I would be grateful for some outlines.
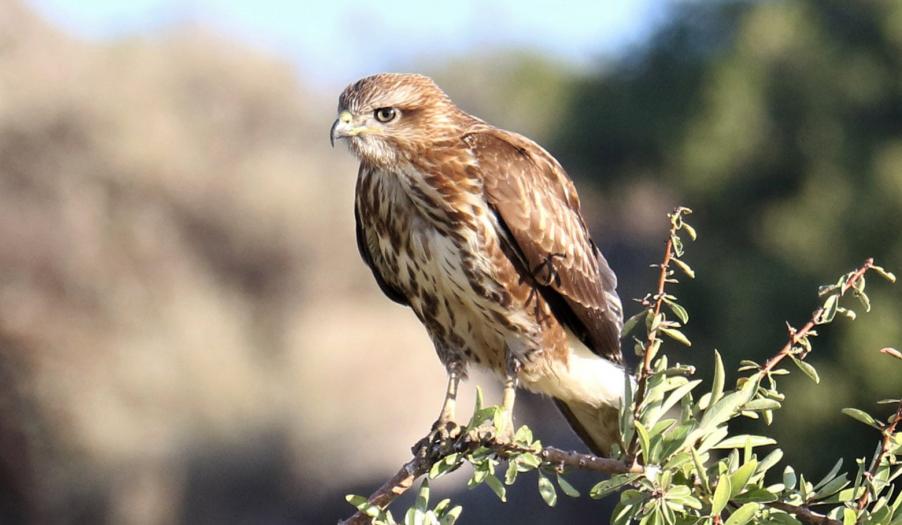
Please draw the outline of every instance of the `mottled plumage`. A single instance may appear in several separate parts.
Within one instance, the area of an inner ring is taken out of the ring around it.
[[[616,278],[589,235],[574,186],[556,159],[528,138],[493,127],[461,110],[428,78],[420,75],[382,74],[362,79],[346,88],[339,98],[339,117],[332,129],[332,139],[344,138],[360,160],[355,203],[358,245],[362,256],[387,297],[411,308],[427,329],[440,358],[454,377],[466,374],[469,363],[486,367],[503,377],[516,377],[525,388],[553,396],[574,428],[594,451],[605,454],[617,438],[616,415],[624,384],[619,340],[622,323],[621,305],[615,290]]]

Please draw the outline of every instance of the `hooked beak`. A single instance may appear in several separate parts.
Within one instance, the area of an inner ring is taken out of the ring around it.
[[[362,132],[366,127],[359,127],[354,125],[352,115],[349,111],[345,110],[340,112],[339,116],[333,124],[330,131],[330,142],[333,148],[336,139],[338,139],[355,136]]]

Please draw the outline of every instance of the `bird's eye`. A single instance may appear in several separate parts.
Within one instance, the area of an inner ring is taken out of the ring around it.
[[[397,117],[397,111],[393,108],[387,107],[375,109],[374,115],[377,121],[383,123],[387,123],[393,120]]]

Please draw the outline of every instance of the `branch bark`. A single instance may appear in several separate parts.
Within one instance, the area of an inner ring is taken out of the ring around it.
[[[416,455],[402,466],[396,474],[369,496],[368,503],[383,509],[412,487],[416,479],[427,474],[434,464],[455,451],[474,450],[483,445],[493,450],[501,457],[508,457],[513,454],[530,450],[508,443],[497,442],[492,438],[475,438],[470,435],[464,434],[441,451],[431,455]],[[613,475],[627,473],[641,473],[645,471],[642,465],[565,450],[550,446],[542,449],[538,454],[544,462],[552,466],[563,466]],[[800,521],[808,525],[842,525],[840,522],[806,508],[779,502],[774,502],[767,505],[795,515]],[[339,525],[366,525],[372,523],[372,518],[359,511],[339,523]]]
[[[400,468],[397,473],[368,497],[368,504],[384,509],[398,497],[411,488],[416,479],[427,474],[434,465],[452,453],[476,449],[482,446],[490,448],[500,457],[506,458],[514,454],[534,451],[514,444],[496,441],[494,438],[474,436],[470,434],[463,434],[453,442],[445,445],[434,454],[417,454]],[[567,451],[551,446],[542,449],[537,455],[550,466],[563,466],[609,474],[640,473],[644,470],[640,465],[628,464],[618,460],[580,453],[575,451]],[[345,520],[340,521],[338,525],[362,525],[371,523],[372,518],[359,511]]]
[[[810,510],[810,509],[781,502],[772,502],[767,504],[770,507],[782,510],[793,515],[802,522],[808,525],[842,525],[842,522],[832,519],[827,516]]]

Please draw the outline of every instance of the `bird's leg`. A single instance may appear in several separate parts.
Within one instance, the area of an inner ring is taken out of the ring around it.
[[[509,442],[513,441],[514,432],[513,411],[516,396],[517,378],[520,365],[519,361],[515,357],[508,355],[508,365],[506,373],[501,407],[502,411],[501,424],[501,428],[496,429],[497,433],[496,438],[500,441],[505,442]]]
[[[456,368],[450,368],[448,374],[448,382],[444,399],[439,417],[432,426],[431,432],[411,448],[414,454],[425,455],[438,450],[450,440],[456,438],[460,433],[460,426],[455,422],[456,400],[459,383],[461,378],[460,373]]]
[[[451,370],[448,375],[448,382],[446,392],[441,411],[438,419],[433,426],[434,431],[435,430],[452,426],[456,427],[455,419],[456,405],[456,400],[460,378],[459,372],[455,370]]]

